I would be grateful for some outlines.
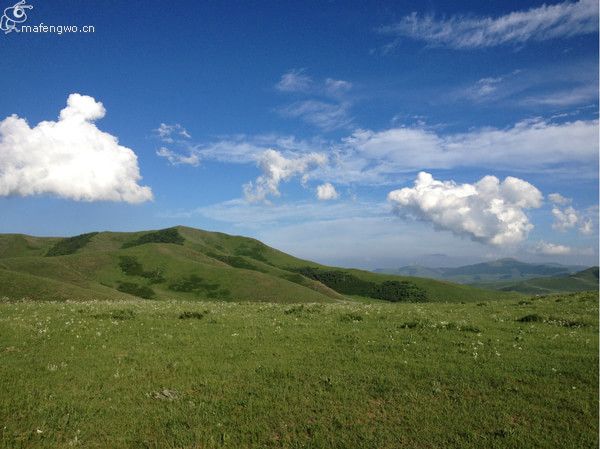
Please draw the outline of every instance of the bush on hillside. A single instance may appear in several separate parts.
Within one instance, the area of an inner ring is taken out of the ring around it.
[[[90,242],[91,238],[98,234],[98,232],[92,232],[68,238],[63,239],[57,242],[54,246],[50,248],[46,255],[48,257],[67,255],[74,254],[78,250],[86,246]]]
[[[185,241],[184,237],[180,235],[176,228],[169,228],[163,230],[155,231],[147,233],[135,239],[125,243],[122,246],[123,249],[141,245],[149,243],[168,243],[182,245]]]
[[[227,289],[221,288],[220,284],[216,283],[209,283],[202,278],[195,274],[192,274],[172,282],[168,287],[172,291],[188,293],[193,293],[199,296],[203,296],[210,299],[226,299],[230,298],[231,292]]]
[[[304,267],[294,270],[304,276],[318,281],[338,292],[343,294],[364,296],[394,302],[404,301],[419,302],[427,301],[427,295],[426,291],[410,281],[385,281],[380,284],[373,282],[363,280],[350,273],[336,270],[321,270],[310,267]]]
[[[212,258],[223,262],[232,267],[237,268],[263,272],[267,271],[255,265],[248,261],[242,256],[234,256],[219,254],[210,252],[205,254]]]
[[[135,256],[120,256],[120,260],[119,265],[123,273],[130,276],[138,276],[143,277],[150,280],[152,284],[164,282],[165,280],[162,274],[162,270],[158,268],[150,271],[145,271],[142,265]]]
[[[146,299],[150,299],[154,297],[155,293],[153,289],[147,286],[141,285],[135,283],[129,282],[121,282],[117,288],[119,291]]]
[[[410,281],[384,281],[384,282],[376,286],[372,294],[372,297],[389,301],[394,302],[402,301],[423,302],[427,300],[427,296],[426,291]]]
[[[264,254],[264,246],[260,244],[256,243],[257,244],[243,244],[238,247],[234,250],[235,255],[241,256],[245,256],[259,261],[267,263],[267,259]]]

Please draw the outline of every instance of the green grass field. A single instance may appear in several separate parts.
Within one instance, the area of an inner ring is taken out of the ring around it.
[[[598,298],[596,292],[560,296],[462,303],[372,303],[289,304],[127,299],[110,301],[0,301],[0,446],[6,448],[371,448],[550,448],[598,448]]]

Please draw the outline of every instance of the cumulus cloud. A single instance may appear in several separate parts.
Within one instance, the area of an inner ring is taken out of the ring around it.
[[[546,4],[523,11],[517,11],[498,17],[475,17],[453,16],[446,19],[437,19],[431,15],[422,16],[416,13],[405,16],[396,24],[380,28],[380,32],[384,34],[421,40],[432,46],[450,47],[456,49],[469,49],[489,47],[507,44],[521,44],[532,41],[542,41],[564,37],[568,37],[597,32],[598,28],[598,2],[594,0],[581,0],[576,2],[567,2],[551,5]]]
[[[570,204],[571,201],[572,200],[563,196],[559,193],[551,193],[548,195],[548,199],[553,203],[559,205],[565,205]]]
[[[553,229],[561,231],[566,231],[577,226],[579,227],[579,232],[585,235],[589,235],[593,233],[593,221],[589,213],[583,213],[575,209],[572,205],[572,199],[564,197],[558,193],[550,193],[547,198],[554,204],[551,210],[554,220],[552,227]]]
[[[318,186],[316,192],[318,200],[332,200],[337,199],[339,195],[335,188],[331,183],[327,182]]]
[[[551,243],[543,241],[541,241],[533,246],[532,251],[535,254],[545,255],[552,256],[569,255],[573,253],[573,248],[565,245]]]
[[[293,177],[299,175],[307,175],[309,170],[327,163],[327,158],[324,154],[314,153],[288,158],[284,156],[278,151],[270,149],[264,152],[259,156],[258,165],[263,173],[253,182],[249,182],[243,186],[245,198],[250,202],[254,202],[267,201],[269,196],[280,196],[279,185],[282,181],[288,181]]]
[[[537,208],[541,206],[542,194],[536,187],[526,181],[509,176],[502,182],[494,176],[486,176],[473,184],[457,184],[452,181],[436,181],[430,173],[420,172],[414,183],[414,187],[395,190],[388,194],[388,198],[398,215],[431,222],[437,229],[450,231],[457,235],[466,236],[478,242],[495,245],[509,245],[521,242],[533,227],[524,210],[530,208]]]
[[[551,228],[561,231],[565,231],[576,226],[580,222],[580,218],[576,210],[571,206],[561,209],[556,206],[552,208],[552,214],[554,217],[554,222]]]
[[[0,121],[0,196],[15,195],[23,196],[49,194],[80,201],[95,201],[102,200],[138,203],[153,199],[151,188],[137,184],[141,179],[136,154],[129,148],[119,145],[117,138],[98,129],[93,122],[102,118],[106,112],[102,103],[89,96],[74,93],[68,96],[67,105],[60,113],[58,121],[43,121],[31,128],[25,119],[13,115]]]

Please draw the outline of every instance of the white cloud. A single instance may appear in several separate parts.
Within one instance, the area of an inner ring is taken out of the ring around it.
[[[279,114],[285,117],[300,119],[307,123],[326,131],[342,128],[350,125],[352,120],[349,116],[350,102],[347,94],[352,88],[352,83],[339,79],[327,78],[323,81],[314,81],[302,70],[293,70],[284,74],[276,85],[276,89],[283,92],[302,93],[307,97],[313,97],[302,101],[298,101],[276,109]],[[327,101],[323,101],[323,97],[327,97]]]
[[[594,208],[589,209],[583,213],[577,210],[571,205],[573,199],[564,197],[558,193],[550,193],[547,198],[554,204],[551,211],[554,218],[553,229],[561,231],[566,231],[579,225],[579,233],[586,235],[591,235],[594,230],[593,221],[592,217],[598,216]]]
[[[352,83],[344,80],[340,80],[329,78],[325,79],[325,92],[333,96],[336,96],[347,92],[352,89]]]
[[[534,254],[538,254],[552,256],[568,255],[574,253],[573,248],[565,245],[551,243],[543,241],[539,241],[536,245],[533,246],[532,251]]]
[[[423,127],[397,127],[382,131],[358,130],[344,140],[338,150],[340,160],[352,159],[357,171],[379,172],[379,179],[386,181],[386,174],[411,170],[462,167],[481,167],[495,169],[542,171],[558,165],[563,169],[577,163],[583,168],[589,167],[598,162],[598,120],[557,123],[536,119],[518,122],[514,126],[502,129],[488,127],[455,134],[441,134],[434,130]]]
[[[330,200],[337,199],[339,195],[335,188],[331,183],[327,182],[318,186],[316,192],[318,200]]]
[[[137,184],[141,180],[136,154],[129,148],[119,145],[117,137],[99,130],[93,122],[105,116],[104,106],[93,98],[75,93],[68,96],[66,107],[61,111],[58,121],[42,121],[31,129],[26,120],[15,115],[6,118],[0,122],[0,196],[15,195],[27,196],[31,195],[48,194],[75,200],[88,201],[106,200],[139,203],[153,199],[151,188]]]
[[[486,77],[488,78],[483,78],[477,81],[476,85],[473,89],[473,94],[477,97],[484,97],[489,95],[497,90],[497,85],[503,81],[502,77],[491,78],[493,77]]]
[[[398,267],[412,262],[421,255],[434,253],[459,254],[467,258],[466,262],[480,261],[481,245],[471,241],[454,239],[414,222],[399,223],[390,213],[389,204],[358,200],[329,202],[299,201],[279,204],[251,203],[241,200],[233,200],[199,208],[193,211],[170,214],[170,218],[189,220],[191,225],[198,223],[197,216],[220,222],[220,227],[228,232],[250,235],[274,247],[299,257],[340,266],[355,266],[370,269],[386,266]]]
[[[533,227],[524,211],[529,208],[537,208],[541,206],[542,195],[539,190],[526,181],[508,176],[502,183],[496,177],[486,176],[474,184],[457,184],[452,181],[437,181],[429,173],[420,172],[412,188],[405,188],[389,192],[388,198],[399,215],[411,217],[433,223],[437,229],[448,230],[457,235],[466,236],[478,242],[496,245],[511,245],[521,242]]]
[[[182,164],[187,165],[198,166],[200,162],[199,154],[192,152],[187,156],[175,152],[165,147],[160,147],[156,152],[157,156],[163,157],[167,159],[171,165],[180,165]]]
[[[293,103],[278,109],[279,113],[286,117],[299,118],[308,123],[324,130],[334,130],[351,125],[352,120],[349,116],[349,103],[331,103],[315,100],[307,100]]]
[[[521,100],[521,104],[528,106],[542,106],[565,107],[593,102],[597,102],[598,94],[598,81],[584,85],[578,85],[551,92],[526,97]]]
[[[565,231],[576,226],[579,222],[580,218],[576,210],[571,206],[561,209],[556,206],[552,208],[552,214],[554,217],[554,222],[551,228],[561,231]]]
[[[163,142],[172,143],[176,140],[172,136],[179,136],[180,138],[187,139],[191,138],[190,134],[182,125],[178,124],[170,125],[163,123],[161,123],[158,128],[154,130],[154,131]]]
[[[326,164],[328,158],[324,155],[319,153],[311,153],[306,155],[289,158],[284,157],[279,151],[269,149],[260,155],[258,161],[258,165],[263,173],[253,182],[249,182],[243,186],[244,194],[246,199],[251,202],[267,201],[268,196],[280,196],[279,185],[282,181],[287,181],[293,177],[299,175],[306,175],[308,171],[318,166]]]
[[[594,233],[594,229],[593,220],[589,218],[588,219],[584,219],[581,223],[579,230],[581,234],[586,235],[591,235]]]
[[[572,200],[563,196],[559,193],[552,193],[548,195],[548,199],[553,203],[557,205],[565,205],[570,204]]]
[[[567,2],[551,5],[544,4],[525,11],[517,11],[498,17],[475,17],[453,16],[447,19],[438,20],[432,16],[421,16],[415,13],[406,16],[396,24],[380,28],[380,32],[399,37],[406,37],[423,41],[432,46],[440,46],[458,49],[468,49],[489,47],[506,44],[521,44],[531,41],[541,41],[598,32],[598,0],[581,0],[577,2]]]
[[[306,75],[303,70],[294,69],[282,75],[281,79],[275,86],[277,90],[285,92],[304,92],[309,91],[313,82],[310,76]]]

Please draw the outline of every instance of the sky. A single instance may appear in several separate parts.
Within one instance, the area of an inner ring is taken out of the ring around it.
[[[15,0],[0,0],[3,90],[0,102],[0,232],[60,237],[101,230],[133,231],[182,225],[253,237],[290,254],[328,264],[373,269],[415,264],[449,266],[510,257],[526,261],[592,265],[598,262],[598,2],[590,0],[556,2],[522,1],[304,1],[126,1],[28,0],[15,7]]]

